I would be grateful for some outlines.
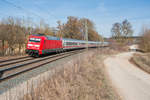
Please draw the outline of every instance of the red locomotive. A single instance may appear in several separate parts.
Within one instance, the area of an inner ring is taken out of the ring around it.
[[[26,49],[26,53],[31,56],[37,57],[41,55],[46,54],[53,52],[59,52],[72,49],[78,49],[85,48],[87,45],[86,46],[86,41],[73,39],[60,38],[56,37],[48,36],[40,34],[36,34],[34,35],[30,35],[29,38]],[[100,45],[102,43],[100,42],[88,41],[88,48],[89,47],[96,47]]]

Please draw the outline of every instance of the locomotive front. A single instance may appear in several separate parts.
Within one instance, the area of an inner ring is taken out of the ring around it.
[[[33,35],[29,36],[29,38],[26,49],[26,53],[31,56],[36,57],[40,56],[42,53],[42,47],[43,43],[44,39],[43,41],[44,38],[41,36],[36,36]]]

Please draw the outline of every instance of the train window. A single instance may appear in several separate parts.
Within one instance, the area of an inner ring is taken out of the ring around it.
[[[40,42],[42,40],[38,38],[31,38],[30,37],[29,42]]]
[[[69,46],[74,45],[79,45],[75,42],[66,42],[66,45],[71,45]]]
[[[47,36],[46,36],[48,40],[59,40],[61,39],[57,37]]]

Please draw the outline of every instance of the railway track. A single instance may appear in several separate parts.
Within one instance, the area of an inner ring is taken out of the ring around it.
[[[24,56],[24,57],[11,58],[11,59],[2,59],[2,58],[0,59],[0,63],[8,62],[8,61],[15,61],[15,60],[20,60],[21,59],[29,58],[29,56]],[[2,59],[2,60],[1,60]]]
[[[10,59],[6,61],[1,62],[0,64],[0,68],[10,65],[15,64],[22,62],[31,60],[36,59],[28,56],[26,57],[22,57],[19,59],[20,58],[14,59]]]
[[[61,59],[72,55],[75,54],[82,52],[84,51],[82,50],[76,50],[74,51],[66,52],[50,56],[49,56],[42,58],[37,58],[33,60],[25,62],[26,63],[20,63],[15,65],[11,65],[11,66],[5,68],[5,67],[2,69],[0,69],[0,82],[16,76],[20,74],[24,73],[31,70],[46,64],[50,63],[59,59]]]

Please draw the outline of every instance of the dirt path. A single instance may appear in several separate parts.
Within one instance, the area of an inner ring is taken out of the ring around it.
[[[132,64],[128,61],[132,55],[134,53],[130,52],[126,52],[128,53],[122,53],[112,57],[107,58],[104,62],[106,66],[106,70],[108,71],[108,74],[111,80],[113,85],[115,86],[117,91],[123,100],[150,100],[150,74],[148,74],[141,70],[139,68]]]

